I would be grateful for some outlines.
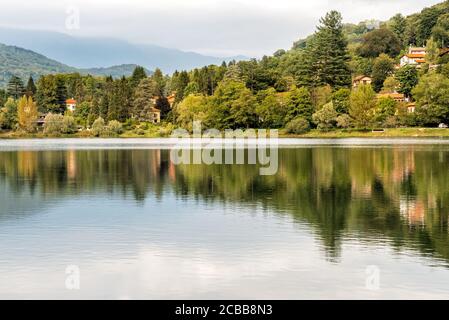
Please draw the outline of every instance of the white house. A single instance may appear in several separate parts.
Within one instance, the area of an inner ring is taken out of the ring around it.
[[[71,112],[74,112],[76,110],[77,102],[76,100],[72,99],[67,99],[66,102],[66,109]]]
[[[402,67],[408,65],[419,66],[425,63],[426,61],[425,56],[426,58],[426,48],[422,47],[410,47],[408,53],[401,58],[400,62],[400,66]]]

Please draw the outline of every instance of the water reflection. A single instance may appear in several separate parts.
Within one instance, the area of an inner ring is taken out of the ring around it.
[[[181,219],[183,208],[190,214],[194,203],[200,201],[206,210],[220,210],[225,214],[234,213],[240,219],[251,225],[251,212],[264,212],[281,217],[296,229],[311,228],[315,238],[301,238],[309,242],[318,239],[325,263],[344,264],[344,249],[354,241],[366,247],[382,245],[383,250],[391,250],[399,255],[405,251],[431,260],[430,264],[445,266],[449,264],[448,216],[449,203],[448,171],[449,147],[437,146],[412,146],[343,148],[339,147],[316,147],[279,150],[279,172],[274,176],[260,176],[257,166],[239,165],[173,165],[167,150],[106,150],[20,151],[0,152],[0,228],[14,220],[38,215],[44,208],[64,202],[73,202],[87,196],[104,202],[90,204],[100,210],[103,218],[115,206],[125,210],[135,210],[128,202],[131,198],[135,206],[144,206],[148,198],[155,199],[154,211],[169,203],[177,204],[166,212],[176,212],[178,220],[189,220],[186,214]],[[189,273],[201,272],[208,277],[243,272],[238,265],[227,268],[219,262],[214,266],[206,266],[186,258],[191,263]],[[283,268],[269,259],[270,251],[266,246],[270,236],[280,236],[268,227],[263,249],[250,259],[252,263],[264,263],[266,272],[277,272]],[[155,253],[160,247],[149,251],[147,247],[139,259],[151,260],[155,267],[171,264]],[[213,241],[213,231],[199,228],[196,232],[202,233],[203,241]],[[226,239],[238,247],[243,245],[241,241],[253,241],[254,237]],[[183,231],[172,222],[165,226],[182,237]],[[253,267],[244,266],[246,277],[257,276],[248,271]],[[137,229],[140,221],[134,220],[127,225]],[[186,237],[193,237],[191,225],[186,232]],[[238,212],[246,212],[249,216],[241,217]],[[182,256],[186,253],[177,251],[173,255]],[[191,220],[204,223],[203,219],[196,220],[192,214]],[[114,204],[106,208],[108,199]],[[125,223],[122,219],[113,226]],[[215,255],[211,250],[204,255]],[[191,250],[200,250],[201,248],[183,248]],[[220,267],[225,270],[219,271],[212,269]],[[176,267],[172,272],[181,273]],[[233,235],[235,230],[228,226]],[[163,232],[163,228],[154,232]]]

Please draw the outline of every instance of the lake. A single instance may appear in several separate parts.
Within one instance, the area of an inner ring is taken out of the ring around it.
[[[433,139],[366,139],[320,140],[292,139],[282,140],[277,174],[261,177],[257,165],[174,165],[170,158],[167,140],[92,140],[0,140],[0,298],[25,299],[34,298],[51,299],[360,299],[449,299],[449,140]]]

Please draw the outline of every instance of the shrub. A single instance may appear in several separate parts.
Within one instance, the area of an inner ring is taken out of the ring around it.
[[[286,126],[286,132],[290,134],[302,134],[306,133],[310,131],[310,123],[305,119],[301,117],[297,117],[289,122]]]
[[[113,120],[108,123],[108,131],[110,131],[112,135],[118,135],[122,133],[123,133],[123,128],[122,124],[119,121]]]
[[[351,126],[352,120],[349,115],[345,114],[342,114],[336,118],[337,123],[337,127],[342,128],[348,128]]]
[[[63,126],[63,121],[64,117],[60,114],[54,114],[51,113],[47,114],[44,120],[44,133],[47,134],[59,134],[62,132]]]
[[[70,116],[66,115],[68,116],[64,116],[62,120],[62,124],[61,133],[66,134],[72,134],[76,132],[77,132],[77,128],[76,123],[74,117]]]
[[[103,118],[99,117],[94,122],[92,126],[92,134],[97,137],[101,135],[105,130],[105,122]]]
[[[334,127],[337,121],[338,114],[335,110],[332,102],[330,102],[323,106],[320,110],[313,114],[312,119],[313,117],[313,122],[317,125],[318,129],[322,130],[326,130],[330,129]]]

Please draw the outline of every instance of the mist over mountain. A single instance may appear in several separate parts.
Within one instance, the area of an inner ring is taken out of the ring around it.
[[[0,32],[0,43],[22,47],[39,53],[51,59],[76,68],[102,68],[118,65],[136,64],[141,65],[150,70],[159,68],[166,73],[170,73],[176,70],[187,70],[212,64],[219,64],[223,61],[243,60],[248,58],[241,56],[224,58],[201,55],[201,54],[145,44],[135,44],[122,40],[97,37],[76,37],[62,33],[47,31],[39,31],[7,28],[1,27]]]

